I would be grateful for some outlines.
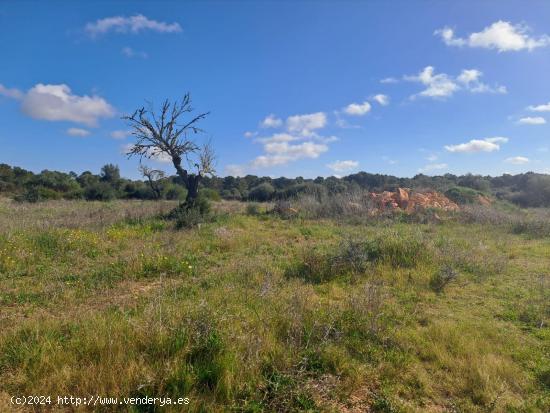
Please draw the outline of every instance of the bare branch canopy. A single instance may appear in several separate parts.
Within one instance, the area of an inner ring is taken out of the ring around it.
[[[130,148],[127,153],[128,157],[136,156],[140,158],[169,159],[175,168],[178,176],[187,190],[187,202],[193,204],[198,194],[198,186],[201,178],[206,175],[210,175],[215,172],[214,167],[215,155],[210,143],[199,145],[195,140],[197,134],[204,132],[197,124],[208,116],[208,112],[192,116],[190,115],[193,111],[190,95],[186,94],[181,100],[172,102],[165,100],[157,114],[151,105],[137,109],[132,115],[124,116],[123,119],[127,121],[136,142]]]

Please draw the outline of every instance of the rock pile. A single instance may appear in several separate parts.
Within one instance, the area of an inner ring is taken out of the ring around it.
[[[402,188],[397,188],[395,192],[386,191],[379,193],[369,193],[369,198],[376,206],[380,210],[386,210],[399,209],[408,212],[412,212],[419,209],[435,208],[447,211],[459,211],[459,206],[441,193],[434,191],[425,192],[421,193]]]

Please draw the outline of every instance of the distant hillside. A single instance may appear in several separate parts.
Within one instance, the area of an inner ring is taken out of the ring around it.
[[[226,199],[260,201],[291,198],[305,193],[320,196],[358,190],[366,190],[374,192],[393,190],[398,187],[418,189],[432,189],[445,193],[456,202],[469,203],[481,193],[512,202],[523,207],[550,207],[550,175],[528,173],[495,177],[468,174],[460,176],[449,174],[433,177],[420,174],[410,178],[399,178],[394,176],[361,172],[341,178],[334,177],[307,179],[301,177],[293,178],[274,178],[249,175],[242,177],[220,177],[206,178],[202,181],[203,193],[214,199]],[[154,183],[160,191],[154,191],[148,181],[132,180],[121,177],[118,166],[109,164],[104,166],[98,175],[88,171],[78,174],[45,170],[38,174],[5,164],[0,164],[0,196],[10,197],[18,200],[33,202],[50,199],[84,199],[91,200],[136,199],[183,199],[186,191],[179,185],[176,176],[162,178]]]

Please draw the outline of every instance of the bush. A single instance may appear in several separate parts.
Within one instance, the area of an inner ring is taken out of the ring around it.
[[[287,277],[301,278],[306,282],[316,284],[329,281],[339,275],[332,271],[331,259],[330,254],[313,249],[304,252],[299,259],[288,267],[286,273],[285,273]]]
[[[472,204],[477,203],[479,197],[482,193],[471,188],[457,186],[448,190],[443,194],[448,198],[458,204]]]
[[[261,212],[259,204],[255,203],[248,203],[246,207],[246,214],[249,215],[256,216],[261,214]]]
[[[171,184],[166,187],[165,192],[165,198],[168,200],[182,200],[186,198],[187,193],[185,189],[178,185]]]
[[[387,231],[376,238],[364,240],[345,240],[333,251],[314,249],[307,250],[292,264],[287,268],[286,276],[300,278],[309,283],[323,283],[344,276],[355,276],[365,273],[369,263],[385,263],[395,267],[415,267],[419,261],[427,258],[426,246],[422,239],[415,234],[404,235],[393,231]]]
[[[438,271],[433,275],[430,281],[430,286],[435,292],[440,293],[443,291],[446,286],[458,276],[458,272],[448,265],[445,265]]]
[[[168,214],[167,218],[170,219],[175,220],[176,224],[176,228],[180,229],[183,228],[190,228],[207,221],[211,219],[210,210],[210,203],[208,199],[202,195],[199,194],[199,196],[192,205],[187,204],[186,202],[182,203]]]
[[[539,238],[550,237],[550,224],[549,220],[532,218],[530,219],[524,219],[515,221],[511,225],[511,232],[515,234],[525,234],[535,238]]]
[[[221,199],[219,192],[213,189],[209,188],[202,188],[200,192],[200,196],[206,199],[213,201],[220,201]]]
[[[426,246],[419,234],[401,234],[395,231],[385,231],[374,239],[366,240],[364,248],[369,261],[376,262],[381,262],[389,264],[394,267],[415,267],[420,260],[427,259]]]
[[[178,211],[175,216],[176,226],[177,229],[187,228],[191,228],[197,225],[203,221],[203,216],[198,208],[194,207],[187,207],[184,203],[182,207],[178,207]]]
[[[324,195],[320,193],[314,194],[300,194],[297,198],[293,199],[292,204],[302,217],[307,218],[314,218],[352,219],[363,218],[372,219],[376,209],[368,197],[367,193],[359,190],[354,190],[343,193],[339,193],[328,195]],[[279,201],[286,202],[290,205],[290,201]]]
[[[92,200],[107,201],[111,200],[115,198],[117,194],[112,186],[105,182],[98,182],[89,186],[85,189],[84,194],[86,200]]]
[[[15,200],[21,202],[33,202],[31,203],[38,202],[48,200],[57,199],[61,199],[61,194],[49,188],[41,187],[32,187],[27,189],[24,193],[15,197]]]
[[[364,242],[352,239],[348,239],[340,243],[338,255],[332,258],[333,266],[337,268],[339,272],[356,274],[363,273],[367,268],[369,261],[369,257],[364,245]]]
[[[248,195],[249,200],[264,202],[271,199],[275,191],[274,187],[270,184],[265,182],[258,185],[252,189]]]

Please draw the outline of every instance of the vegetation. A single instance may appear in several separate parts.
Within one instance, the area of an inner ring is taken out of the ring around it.
[[[550,207],[550,175],[530,173],[494,177],[469,175],[457,176],[449,174],[432,177],[420,174],[412,178],[398,178],[391,176],[361,172],[341,178],[332,177],[311,179],[297,178],[293,179],[261,177],[250,175],[243,177],[218,177],[202,175],[198,182],[199,188],[210,190],[210,195],[228,200],[255,201],[271,201],[291,199],[307,195],[323,201],[330,201],[335,194],[345,195],[359,191],[376,191],[393,190],[398,187],[418,189],[432,189],[442,192],[459,204],[468,204],[475,203],[479,195],[487,196],[523,207]],[[15,197],[20,200],[33,202],[51,199],[76,199],[99,200],[124,199],[160,199],[185,200],[188,193],[178,176],[167,177],[160,171],[146,167],[141,169],[144,181],[121,178],[117,165],[105,165],[99,174],[95,175],[88,171],[84,172],[79,175],[73,172],[67,173],[44,170],[38,174],[16,167],[0,163],[0,194],[7,197]]]
[[[190,412],[240,411],[245,412],[335,411],[388,412],[546,412],[550,410],[550,235],[534,223],[548,222],[548,211],[526,212],[503,208],[469,208],[461,213],[440,213],[437,220],[395,214],[375,217],[359,213],[340,214],[334,207],[320,208],[311,196],[298,205],[312,207],[293,215],[276,214],[275,205],[216,201],[207,222],[186,230],[185,219],[163,219],[178,203],[171,201],[131,201],[87,202],[76,199],[31,204],[0,200],[0,345],[0,411],[13,411],[8,395],[23,394],[190,397]],[[128,184],[108,167],[93,185],[109,185],[117,195]],[[100,411],[126,410],[106,405]],[[169,405],[161,411],[182,411]]]
[[[197,126],[209,113],[202,113],[189,119],[182,119],[182,117],[193,112],[190,95],[186,94],[181,101],[165,101],[157,115],[152,105],[149,109],[142,108],[138,109],[131,115],[122,117],[127,121],[136,141],[127,152],[128,157],[136,156],[142,159],[158,158],[167,157],[172,163],[177,173],[180,183],[186,188],[186,204],[188,208],[193,207],[198,196],[199,184],[202,178],[214,173],[214,152],[209,144],[200,146],[189,136],[203,131]],[[151,170],[142,167],[142,174],[147,177],[151,187],[158,197],[160,197],[160,190],[156,190]],[[190,171],[195,168],[195,172]],[[157,174],[158,178],[162,177]]]

